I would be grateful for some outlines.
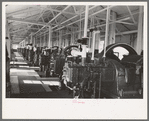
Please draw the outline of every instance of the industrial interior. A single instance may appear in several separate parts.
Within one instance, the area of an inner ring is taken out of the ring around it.
[[[6,98],[65,98],[74,99],[72,98],[89,99],[133,99],[138,98],[143,99],[143,40],[144,10],[144,6],[134,5],[103,5],[98,3],[95,5],[72,5],[52,5],[49,4],[45,5],[36,4],[28,5],[14,5],[8,4],[5,6],[6,26],[5,40],[6,66],[5,95]]]

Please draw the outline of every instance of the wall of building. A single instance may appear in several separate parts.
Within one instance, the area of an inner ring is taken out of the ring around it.
[[[17,49],[19,46],[19,44],[12,44],[12,49]]]

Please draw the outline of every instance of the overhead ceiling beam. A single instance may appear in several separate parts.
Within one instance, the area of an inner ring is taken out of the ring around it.
[[[124,36],[121,32],[121,30],[120,32],[116,26],[115,29],[118,33],[119,34],[123,36]]]
[[[41,18],[46,10],[46,7],[43,11],[43,8],[40,14],[36,19],[36,23],[40,18],[40,16]],[[29,36],[31,36],[33,34],[31,33]],[[40,27],[38,26],[37,24],[38,28]],[[32,26],[31,25],[31,27],[32,27]]]
[[[66,16],[62,14],[63,17],[67,19],[68,19]],[[75,27],[79,27],[77,26],[79,25],[75,24],[74,23]],[[70,22],[74,22],[72,21],[70,20]],[[60,25],[61,25],[61,24],[60,23]]]
[[[33,15],[27,16],[26,15],[25,19],[35,17],[39,15],[41,13],[38,13]]]
[[[55,16],[55,15],[53,11],[51,10],[52,15],[53,15],[54,18]],[[57,20],[55,19],[56,24],[58,24]],[[49,6],[50,8],[51,9],[52,9],[51,6]]]
[[[120,32],[115,35],[122,35],[126,34],[137,33],[137,30],[134,30],[134,31]],[[117,21],[113,21],[108,24],[111,24],[115,22],[120,21],[121,23],[121,21],[130,19],[130,17],[126,17],[128,18],[118,19]],[[101,27],[106,25],[107,24],[104,24],[96,26],[97,27]],[[49,32],[47,31],[43,33]],[[134,25],[136,24],[131,24]],[[79,32],[80,32],[80,31],[76,31]],[[72,33],[67,33],[70,34]],[[83,20],[82,18],[81,20]],[[80,30],[82,31],[84,30]],[[78,21],[77,20],[77,22],[78,22]],[[65,25],[65,27],[66,27],[66,26]]]
[[[19,42],[25,39],[26,38],[16,38],[11,41],[13,42]]]
[[[125,35],[129,34],[136,33],[139,31],[137,30],[131,30],[133,31],[128,31],[116,33],[116,35]],[[104,37],[106,35],[101,35],[101,37]]]
[[[12,44],[17,44],[18,42],[18,44],[23,41],[22,39],[17,41],[12,41]]]
[[[17,22],[29,24],[37,25],[46,26],[50,26],[44,23],[34,22],[18,19],[16,18],[7,18],[7,20],[16,21]]]
[[[92,16],[98,14],[108,9],[106,8],[105,8],[101,10],[96,12],[93,14],[89,15],[90,18]],[[85,19],[86,18],[81,18],[83,19],[80,19],[71,23],[65,26],[68,26],[80,21]],[[62,28],[59,28],[53,31],[55,31],[59,30],[65,27],[60,27]],[[113,6],[109,6],[109,8],[115,7]],[[85,12],[84,10],[83,14]],[[96,7],[97,7],[97,6],[96,5]],[[61,24],[62,24],[62,23],[61,22]]]
[[[37,11],[37,9],[33,9],[32,7],[30,7],[20,10],[9,13],[6,13],[7,18],[9,16],[21,14],[31,11]],[[31,10],[32,9],[34,10]]]
[[[59,16],[61,15],[63,11],[64,11],[70,7],[70,5],[69,5],[64,9],[52,19],[45,25],[48,25],[49,24]],[[35,33],[34,32],[34,36],[36,34],[44,28],[45,26],[42,27],[42,28]]]
[[[129,20],[130,18],[131,17],[126,17],[128,18],[118,19],[116,20],[120,22],[121,21]],[[102,20],[106,21],[106,18],[102,18],[95,16],[93,17],[100,20]],[[111,21],[113,20],[108,20]]]
[[[15,41],[11,44],[19,44],[20,42],[21,41],[16,41],[15,43]]]
[[[129,17],[121,19],[114,21],[110,20],[111,22],[115,22],[118,23],[131,25],[135,25],[136,23],[122,22],[125,20],[129,20],[131,18]]]
[[[39,15],[36,19],[37,22],[42,16],[46,10],[47,9],[40,9],[42,10],[40,14],[39,12],[38,14]],[[26,30],[24,31],[31,29],[33,28],[31,28],[33,24],[34,25],[33,23],[29,28],[23,30]],[[40,24],[35,24],[36,25],[38,26],[38,29],[35,30],[37,30],[41,29],[39,27]],[[32,23],[28,23],[26,24],[30,24]],[[40,25],[43,26],[45,25]],[[22,30],[17,30],[20,31]],[[37,8],[38,8],[38,7],[37,6]],[[28,17],[27,16],[27,18],[28,18]],[[25,19],[26,19],[26,18],[25,17]],[[29,36],[30,36],[30,35],[29,34]]]
[[[27,36],[14,35],[10,35],[13,37],[19,37],[23,38]]]
[[[23,39],[27,37],[14,37],[16,38],[12,38],[15,39]]]
[[[48,30],[42,33],[37,35],[37,37],[48,33],[50,31]],[[70,26],[67,28],[73,28],[71,29],[75,28],[74,29],[79,27],[70,27]]]
[[[45,23],[43,16],[41,17],[43,22]]]
[[[19,32],[25,30],[30,30],[28,29],[36,30],[40,30],[37,28],[22,28],[24,29],[19,29],[15,31],[11,31],[10,33],[14,33]]]
[[[80,14],[75,16],[74,16],[69,19],[68,19],[65,21],[61,23],[61,25],[77,17],[81,15]],[[96,5],[90,8],[88,9],[91,10],[98,6],[99,5]],[[85,12],[85,11],[81,13],[82,14],[86,13]],[[51,28],[53,29],[57,27],[56,25],[55,27]]]
[[[67,17],[62,14],[63,18],[59,21],[61,22],[59,22],[55,19],[56,24],[55,25],[59,25],[57,26],[61,27],[61,24],[60,24],[63,20],[64,18],[68,19],[69,18],[65,18]],[[53,11],[51,11],[51,12],[53,16],[54,18],[55,16],[55,15]],[[50,5],[49,7],[51,7]],[[53,25],[55,24],[51,24]]]
[[[120,24],[125,27],[128,31],[131,31],[131,29],[130,29],[125,25],[122,23]]]
[[[28,8],[24,8],[26,9],[23,9],[9,13],[6,13],[7,16],[13,15],[18,13],[23,12],[26,10],[28,10]]]
[[[28,29],[26,28],[24,29],[19,29],[15,31],[11,31],[10,33],[14,33],[22,31]]]
[[[24,23],[15,23],[15,25],[13,21],[13,24],[9,25],[11,26],[11,29],[17,29],[21,27],[19,26],[24,26]]]
[[[135,33],[137,33],[138,30],[131,30],[133,31],[128,31],[124,32],[116,33],[116,36],[121,35],[125,35]],[[100,37],[105,37],[105,35],[101,35]]]
[[[73,6],[72,6],[76,14],[77,14],[77,11],[75,7]]]
[[[137,22],[135,20],[129,7],[127,5],[127,8],[131,17],[131,19],[132,19],[135,24]]]
[[[61,13],[68,14],[77,15],[77,13],[67,12],[54,9],[50,8],[47,8],[51,11],[53,11]],[[51,7],[51,6],[50,5],[50,7]]]
[[[129,17],[121,19],[117,19],[117,21],[122,21],[129,20],[131,18]]]
[[[131,25],[136,25],[136,23],[132,23],[119,21],[114,21],[117,23],[119,23]]]
[[[118,19],[120,20],[110,22],[109,24],[111,24],[115,22],[118,23],[132,25],[136,25],[136,23],[134,24],[135,23],[122,22],[124,20],[128,20],[130,18],[126,17],[128,18]],[[67,25],[65,26],[68,26],[77,22],[78,22],[82,20],[84,20],[84,18],[83,18],[79,20],[78,20]],[[98,13],[102,12],[103,10],[102,8],[102,11],[99,11],[91,15],[89,15],[89,17]],[[103,24],[96,27],[101,27],[106,25],[107,24]],[[55,31],[59,30],[65,27],[60,27],[62,28],[59,28],[53,31]],[[110,6],[113,7],[115,6]],[[105,7],[105,9],[106,9],[106,8]]]
[[[139,31],[137,30],[133,30],[131,31],[122,32],[115,34],[118,35],[123,35],[128,34],[137,33]]]
[[[122,19],[128,17],[130,17],[130,14],[122,14],[117,16],[118,19]],[[132,15],[134,15],[139,14],[139,10],[137,9],[138,10],[131,11]]]
[[[42,10],[38,17],[36,18],[36,22],[37,21],[42,17],[44,13],[47,9],[43,9],[45,10]]]
[[[16,42],[21,42],[19,41],[23,39],[21,39],[14,39],[11,41]]]
[[[101,27],[106,25],[107,24],[104,24],[96,26],[97,27]],[[108,23],[111,24],[115,22],[116,22],[118,21],[113,21]],[[132,23],[134,24],[130,24],[128,25],[133,25],[134,26],[136,24]]]
[[[55,19],[60,16],[63,12],[71,6],[72,5],[68,5],[67,7],[58,14],[51,20],[47,23],[50,23]]]

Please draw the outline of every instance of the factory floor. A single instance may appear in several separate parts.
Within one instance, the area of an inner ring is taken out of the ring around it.
[[[12,60],[10,63],[10,74],[11,92],[11,98],[72,98],[72,93],[67,90],[62,90],[59,88],[61,84],[59,78],[57,77],[45,77],[44,72],[40,72],[39,69],[39,67],[31,66],[30,65],[23,57],[20,52],[13,52],[12,56]]]

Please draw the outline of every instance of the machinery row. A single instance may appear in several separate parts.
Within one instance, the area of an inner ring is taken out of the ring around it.
[[[71,45],[64,48],[61,48],[57,46],[54,46],[50,48],[46,47],[40,47],[32,46],[32,44],[28,44],[25,48],[18,48],[18,50],[30,64],[36,66],[40,66],[40,71],[43,71],[47,77],[59,77],[61,84],[61,90],[69,89],[72,93],[74,98],[143,98],[143,55],[138,55],[136,51],[129,45],[124,43],[117,43],[109,45],[103,49],[103,51],[99,53],[95,53],[94,46],[92,52],[87,52],[87,38],[82,38],[77,40],[78,43],[75,45]],[[114,53],[113,49],[117,47],[125,48],[128,52],[128,55],[123,55],[122,59],[119,58],[119,53]]]

